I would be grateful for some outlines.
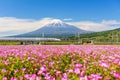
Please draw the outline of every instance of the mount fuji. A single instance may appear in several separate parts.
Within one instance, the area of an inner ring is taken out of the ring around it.
[[[37,37],[42,36],[43,32],[44,34],[44,35],[49,37],[54,36],[59,36],[72,35],[80,33],[79,34],[89,33],[91,32],[87,31],[77,28],[76,26],[70,25],[58,19],[53,19],[55,20],[52,20],[47,24],[44,26],[43,27],[31,32],[19,35],[16,36],[21,37]]]

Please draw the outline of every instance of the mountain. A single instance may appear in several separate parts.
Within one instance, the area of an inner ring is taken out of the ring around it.
[[[113,42],[120,41],[120,28],[117,28],[117,29],[105,31],[99,32],[95,32],[87,34],[82,34],[80,35],[80,39],[86,39],[98,41],[103,42]],[[75,38],[73,37],[72,37],[73,39]]]
[[[21,36],[29,36],[33,37],[37,36],[35,37],[42,36],[43,32],[44,34],[44,35],[49,37],[54,36],[61,36],[70,35],[74,35],[79,33],[80,34],[89,33],[89,31],[87,31],[80,29],[75,26],[67,24],[66,23],[61,21],[62,20],[56,19],[53,20],[49,22],[49,23],[44,26],[43,27],[31,32],[19,35],[16,35],[20,37]]]

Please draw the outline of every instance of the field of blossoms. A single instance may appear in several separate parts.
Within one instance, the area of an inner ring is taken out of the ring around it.
[[[87,45],[83,46],[75,45],[43,45],[35,46],[30,45],[26,46],[0,46],[0,80],[120,80],[120,46],[111,46],[103,45],[99,46],[95,45]]]

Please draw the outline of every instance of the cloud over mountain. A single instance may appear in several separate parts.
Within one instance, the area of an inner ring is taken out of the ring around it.
[[[52,21],[50,20],[54,20],[54,18],[43,18],[38,20],[28,19],[23,19],[12,17],[0,17],[0,36],[4,36],[15,35],[17,34],[26,33],[34,30],[38,30],[37,29],[42,27],[46,25]],[[118,28],[120,27],[120,22],[115,20],[110,20],[106,21],[108,20],[104,20],[100,22],[84,21],[73,22],[65,21],[65,23],[71,24],[78,27],[79,28],[84,29],[82,30],[93,31],[101,31],[113,29]],[[70,18],[69,19],[70,21]]]
[[[119,22],[115,20],[107,20],[109,21],[104,20],[100,22],[97,22],[87,21],[73,22],[68,22],[68,23],[76,26],[84,30],[93,31],[97,31],[95,32],[99,31],[112,30],[113,29],[120,28],[120,22]]]
[[[16,35],[16,37],[39,37],[43,35],[43,32],[45,36],[48,37],[63,36],[67,36],[74,35],[80,33],[78,34],[90,33],[90,31],[83,30],[78,28],[77,27],[66,23],[58,19],[54,19],[52,20],[47,24],[41,28],[38,29],[30,32],[28,33],[23,34],[19,35]]]
[[[70,18],[65,18],[62,20],[66,21],[70,21],[74,19]]]

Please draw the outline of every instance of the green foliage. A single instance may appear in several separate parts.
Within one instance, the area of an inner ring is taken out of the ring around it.
[[[20,45],[20,42],[10,41],[0,41],[0,45]]]
[[[113,45],[115,41],[116,43],[118,38],[118,41],[120,41],[119,36],[120,38],[120,29],[114,29],[116,30],[112,30],[100,32],[95,32],[87,34],[80,34],[79,38],[74,36],[69,37],[70,40],[75,40],[84,39],[93,40],[98,42],[113,42]],[[110,43],[110,44],[111,44],[112,43]]]

